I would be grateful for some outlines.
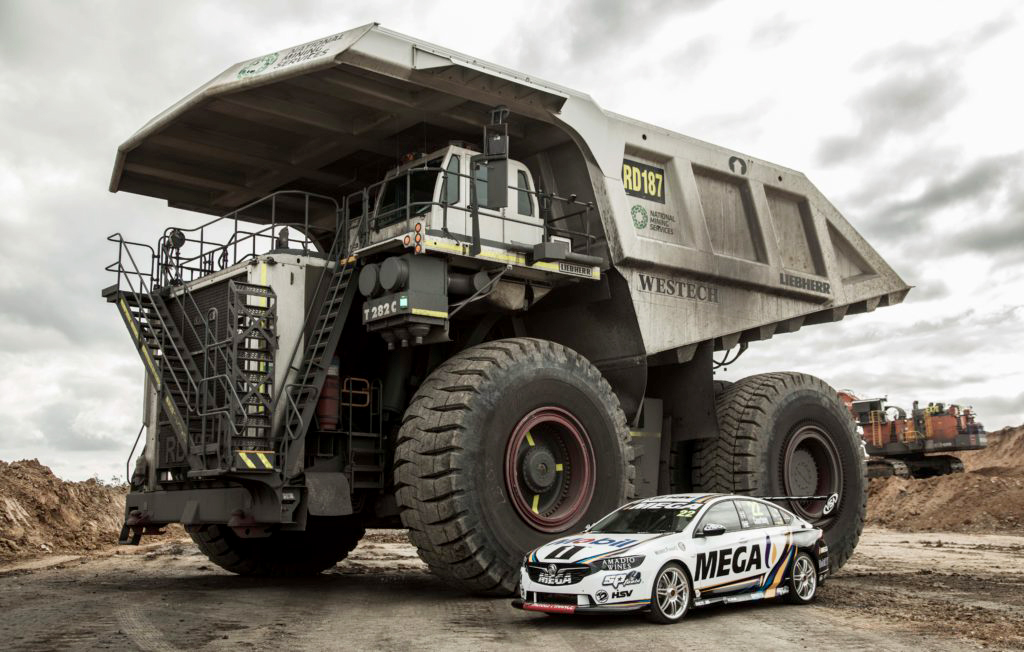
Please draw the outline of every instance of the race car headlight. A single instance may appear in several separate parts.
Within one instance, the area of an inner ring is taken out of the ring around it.
[[[605,558],[594,564],[599,570],[606,571],[620,571],[633,569],[641,565],[646,557],[642,555],[634,555],[632,556],[626,556]]]

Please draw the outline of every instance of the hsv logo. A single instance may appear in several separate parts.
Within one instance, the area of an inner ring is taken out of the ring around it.
[[[695,568],[695,580],[699,581],[711,578],[721,577],[730,573],[741,574],[760,569],[762,564],[761,549],[757,544],[752,546],[698,553]]]

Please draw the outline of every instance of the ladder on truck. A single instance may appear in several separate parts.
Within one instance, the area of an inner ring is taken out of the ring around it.
[[[230,281],[230,321],[219,331],[215,313],[205,317],[185,284],[160,290],[153,285],[153,272],[140,270],[130,249],[140,246],[151,252],[149,246],[126,242],[117,233],[109,239],[119,244],[119,260],[107,269],[117,273],[119,281],[101,292],[108,302],[116,303],[159,399],[161,414],[160,427],[168,426],[191,478],[211,477],[230,472],[269,472],[273,470],[273,443],[269,439],[272,423],[269,400],[272,375],[268,370],[276,343],[274,332],[276,310],[274,293],[267,287]],[[249,443],[259,444],[261,464],[242,464],[246,451],[233,450]],[[257,372],[245,366],[246,358],[258,361]],[[170,301],[180,309],[176,319]]]
[[[280,436],[274,439],[280,443],[281,457],[285,462],[284,475],[287,480],[302,474],[305,464],[305,434],[314,417],[319,399],[327,377],[329,365],[338,345],[358,287],[354,281],[355,255],[341,260],[344,248],[345,230],[339,230],[329,253],[329,262],[321,274],[307,318],[307,324],[313,314],[317,315],[303,347],[296,346],[293,359],[301,347],[303,354],[293,382],[287,384],[279,400],[284,400],[282,419],[278,425]]]

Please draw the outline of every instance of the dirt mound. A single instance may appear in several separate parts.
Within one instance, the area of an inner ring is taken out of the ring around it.
[[[966,472],[920,480],[896,478],[871,479],[869,487],[868,520],[870,524],[907,531],[973,531],[1020,532],[1024,527],[1024,426],[1006,429],[990,434],[988,448],[981,451],[958,454],[965,462]]]
[[[66,482],[55,476],[49,468],[33,459],[10,463],[0,462],[0,561],[54,552],[81,553],[116,543],[123,518],[124,501],[127,487],[112,487],[93,480],[82,482]]]

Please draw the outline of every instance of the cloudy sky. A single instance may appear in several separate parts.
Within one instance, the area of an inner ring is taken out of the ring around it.
[[[903,305],[756,344],[721,377],[733,379],[761,371],[787,369],[811,372],[838,386],[908,405],[914,398],[973,404],[989,429],[1024,422],[1024,98],[1017,69],[1024,58],[1024,12],[1017,3],[809,2],[763,3],[700,0],[673,3],[517,1],[485,16],[482,3],[373,2],[64,2],[1,0],[0,5],[0,460],[36,457],[67,478],[124,475],[124,460],[141,421],[142,368],[115,310],[98,296],[114,251],[104,237],[116,231],[150,242],[167,223],[187,224],[193,217],[149,198],[106,192],[115,149],[143,123],[231,64],[370,21],[590,93],[604,108],[804,171],[910,284],[917,286]]]

